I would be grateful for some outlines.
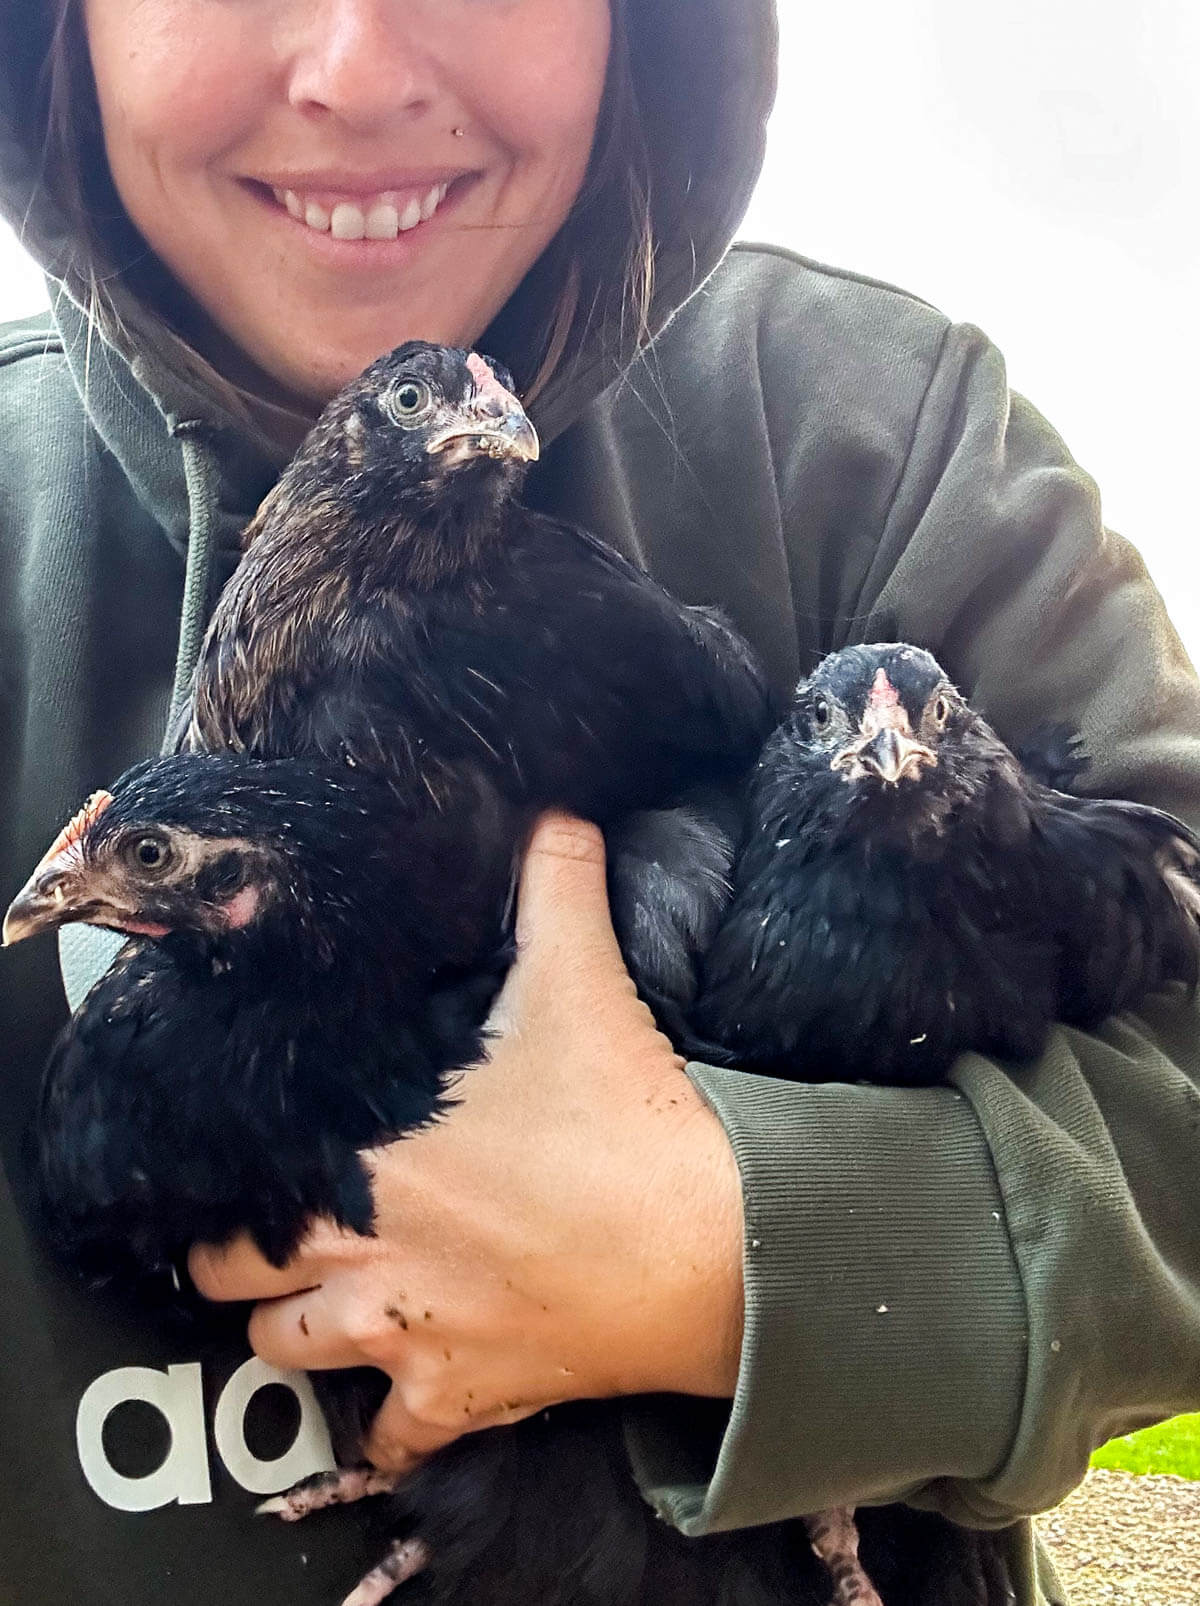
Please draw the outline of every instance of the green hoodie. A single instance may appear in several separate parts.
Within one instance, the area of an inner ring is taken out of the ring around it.
[[[773,77],[774,31],[769,0],[634,0],[633,51],[654,166],[659,255],[653,344],[638,356],[607,329],[577,350],[533,413],[548,448],[529,483],[534,503],[589,525],[688,600],[720,602],[756,644],[781,693],[823,652],[847,642],[898,636],[924,644],[1010,740],[1050,717],[1078,725],[1093,759],[1090,787],[1159,804],[1200,827],[1200,689],[1136,553],[1102,528],[1095,489],[1042,418],[1007,390],[1002,361],[985,337],[898,290],[763,246],[725,248],[757,170]],[[1018,1606],[1063,1600],[1023,1515],[1056,1502],[1082,1475],[1090,1448],[1111,1435],[1200,1404],[1200,1057],[1192,1002],[1170,993],[1088,1035],[1061,1028],[1038,1063],[1012,1067],[965,1055],[944,1090],[792,1085],[692,1065],[734,1145],[746,1195],[746,1338],[733,1408],[688,1400],[628,1403],[631,1462],[652,1505],[688,1534],[767,1521],[837,1503],[904,1499],[1001,1532]],[[52,271],[55,312],[0,333],[0,894],[12,895],[56,828],[86,793],[159,745],[174,687],[185,683],[211,596],[236,560],[236,534],[280,468],[275,455],[169,368],[157,313],[118,279],[129,350],[90,336],[67,231],[38,187],[28,99],[42,49],[32,7],[9,5],[0,27],[0,183],[5,208]],[[40,1247],[23,1138],[48,1041],[66,1013],[52,946],[38,942],[5,955],[0,970],[6,1094],[1,1115],[0,1294],[8,1361],[0,1388],[0,1436],[9,1473],[0,1512],[0,1601],[114,1606],[329,1602],[370,1554],[356,1510],[293,1528],[250,1521],[254,1502],[321,1464],[328,1447],[304,1382],[251,1362],[235,1323],[221,1341],[163,1327],[62,1278]],[[64,968],[76,991],[93,960],[66,952]]]

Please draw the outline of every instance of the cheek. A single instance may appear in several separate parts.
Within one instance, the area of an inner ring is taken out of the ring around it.
[[[525,0],[507,8],[508,19],[496,18],[491,28],[480,31],[470,59],[471,94],[484,118],[513,150],[541,159],[567,182],[569,169],[577,187],[589,155],[605,81],[611,31],[608,0]],[[460,73],[467,68],[459,35]]]
[[[248,27],[248,8],[217,4],[207,0],[86,0],[84,18],[110,166],[123,199],[133,212],[152,172],[164,184],[217,158],[251,127],[266,90],[258,61],[263,45]]]

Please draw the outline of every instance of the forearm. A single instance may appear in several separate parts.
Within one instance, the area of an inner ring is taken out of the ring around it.
[[[639,1480],[652,1503],[688,1533],[758,1523],[836,1503],[904,1498],[972,1524],[995,1525],[1052,1504],[1082,1476],[1090,1449],[1112,1434],[1200,1403],[1200,1196],[1196,1149],[1200,1118],[1196,1017],[1191,1004],[1176,996],[1154,1000],[1142,1020],[1115,1019],[1094,1036],[1057,1029],[1041,1061],[1017,1072],[969,1054],[955,1064],[952,1087],[912,1091],[839,1085],[795,1086],[693,1065],[690,1072],[721,1114],[738,1160],[745,1198],[746,1342],[732,1411],[700,1434],[665,1404],[630,1410],[630,1443]]]
[[[739,1164],[744,1204],[745,1335],[733,1408],[706,1448],[693,1440],[669,1407],[630,1411],[630,1445],[643,1491],[668,1518],[689,1534],[762,1523],[841,1503],[896,1497],[938,1475],[980,1480],[1002,1461],[1015,1430],[1025,1369],[1024,1309],[1019,1276],[1001,1219],[1001,1201],[982,1131],[967,1100],[952,1089],[893,1090],[844,1084],[798,1085],[692,1064],[688,1072],[717,1109]]]

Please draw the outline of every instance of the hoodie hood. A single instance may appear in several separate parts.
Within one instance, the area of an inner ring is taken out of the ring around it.
[[[777,40],[773,0],[628,0],[626,23],[639,112],[650,157],[651,205],[656,250],[654,291],[647,323],[656,335],[720,261],[744,212],[761,164],[766,121],[774,94]],[[50,1],[9,0],[0,23],[0,209],[55,283],[56,315],[70,362],[82,380],[84,363],[95,369],[95,340],[86,326],[87,278],[84,254],[42,181],[44,163],[37,104],[50,28]],[[172,362],[163,313],[122,273],[109,288],[128,335],[103,355],[124,377],[117,418],[105,417],[107,385],[89,386],[84,400],[102,437],[110,444],[129,427],[129,409],[166,423],[248,434],[244,420],[232,420],[215,392],[182,376]],[[613,324],[587,329],[531,408],[542,439],[551,440],[627,367],[635,354],[633,334]],[[496,330],[524,321],[511,307],[499,316]],[[263,440],[255,444],[277,469],[280,453]],[[130,378],[141,396],[128,395]]]

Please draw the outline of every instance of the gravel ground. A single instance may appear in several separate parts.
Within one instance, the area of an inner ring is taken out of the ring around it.
[[[1073,1606],[1200,1606],[1200,1483],[1172,1476],[1134,1475],[1117,1471],[1093,1470],[1082,1485],[1054,1510],[1037,1520]]]

